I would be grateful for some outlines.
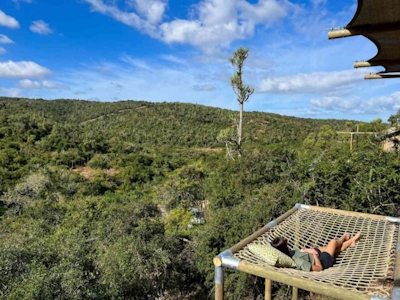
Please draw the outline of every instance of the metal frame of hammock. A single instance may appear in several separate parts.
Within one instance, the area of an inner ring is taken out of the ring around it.
[[[400,218],[346,211],[300,204],[296,204],[292,209],[229,249],[224,251],[214,258],[215,272],[215,300],[224,300],[224,267],[265,278],[265,299],[270,300],[272,296],[272,281],[276,281],[293,287],[293,299],[297,299],[299,289],[344,300],[370,300],[400,299],[400,236],[399,232]],[[355,247],[351,247],[341,253],[337,258],[333,267],[320,272],[306,272],[289,268],[278,268],[270,266],[251,253],[246,246],[251,243],[266,244],[279,235],[287,238],[289,248],[294,249],[309,248],[326,245],[331,239],[338,238],[346,231],[354,235],[357,231],[361,231],[361,238]]]

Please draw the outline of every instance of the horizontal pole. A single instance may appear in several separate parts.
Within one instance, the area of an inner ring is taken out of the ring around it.
[[[361,217],[379,220],[383,220],[386,221],[386,216],[382,216],[378,215],[364,213],[349,211],[335,209],[322,207],[315,206],[311,206],[310,209],[324,212],[342,214],[340,215],[345,215],[352,216]]]
[[[319,294],[339,299],[346,300],[370,300],[371,296],[339,287],[320,282],[313,281],[299,277],[291,276],[282,272],[277,272],[272,268],[268,268],[246,262],[247,261],[241,261],[239,264],[239,270],[250,274],[282,283],[287,285],[296,287],[305,290]]]
[[[252,242],[262,235],[269,231],[271,228],[268,224],[248,237],[244,239],[229,249],[232,253],[233,254],[244,248],[246,245]],[[277,225],[283,221],[295,212],[298,208],[294,207],[281,216],[276,219],[273,223]]]
[[[337,134],[353,134],[357,135],[370,134],[376,134],[376,132],[337,132]]]
[[[378,60],[362,61],[358,61],[354,63],[354,68],[368,67],[377,66],[383,66],[400,65],[400,60],[398,59],[389,59],[385,60]]]
[[[400,72],[399,74],[393,73],[394,74],[386,73],[381,73],[377,74],[368,74],[363,77],[366,79],[383,79],[396,78],[400,78]]]
[[[364,61],[362,62],[355,62],[354,64],[354,68],[369,67],[378,65],[376,64],[371,64],[370,62]]]
[[[350,36],[361,35],[367,35],[373,33],[378,33],[399,30],[400,28],[400,22],[391,22],[393,23],[389,23],[375,24],[374,25],[368,24],[346,28],[339,30],[333,30],[328,33],[328,38],[331,39],[341,38]]]
[[[328,34],[328,38],[331,39],[341,38],[355,35],[357,34],[353,34],[350,30],[346,29],[342,29],[340,30],[334,30],[329,32]]]

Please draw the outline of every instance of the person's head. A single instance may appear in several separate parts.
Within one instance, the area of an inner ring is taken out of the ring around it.
[[[287,244],[287,240],[285,238],[281,237],[277,237],[270,243],[273,247],[277,249],[283,253],[289,256],[290,256],[289,251]]]

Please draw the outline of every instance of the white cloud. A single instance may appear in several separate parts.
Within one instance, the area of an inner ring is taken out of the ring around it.
[[[120,10],[117,6],[109,5],[105,4],[102,0],[82,0],[92,5],[91,6],[91,10],[106,15],[107,15],[124,24],[139,30],[145,30],[145,22],[134,12],[125,12]]]
[[[51,73],[52,72],[48,69],[33,62],[29,61],[21,61],[19,62],[9,61],[7,62],[0,62],[0,77],[7,78],[23,78],[42,77]]]
[[[193,7],[193,18],[189,19],[176,19],[170,22],[161,23],[165,11],[166,5],[165,1],[155,0],[129,0],[130,6],[136,12],[126,12],[119,9],[117,5],[109,5],[100,0],[83,0],[91,5],[92,10],[109,16],[125,24],[143,32],[166,43],[180,43],[189,44],[210,51],[219,47],[229,47],[230,43],[236,40],[240,40],[252,36],[257,25],[267,25],[271,22],[284,17],[291,11],[298,7],[287,0],[259,0],[254,5],[244,0],[204,0]]]
[[[373,97],[365,101],[364,101],[359,97],[346,98],[334,97],[323,97],[319,99],[313,99],[310,101],[311,105],[311,110],[318,112],[337,112],[350,114],[365,115],[373,115],[379,113],[379,114],[398,111],[400,108],[400,92],[395,92],[388,96]]]
[[[36,20],[38,21],[34,21],[30,27],[30,30],[33,32],[43,35],[47,35],[53,33],[53,31],[49,26],[49,24],[48,24],[42,20]]]
[[[251,4],[244,0],[204,0],[195,7],[195,18],[190,20],[178,19],[160,25],[161,34],[160,39],[167,43],[186,43],[208,50],[217,47],[228,48],[231,42],[252,36],[257,25],[267,25],[271,22],[286,16],[295,6],[288,1],[266,0],[260,0],[255,4]]]
[[[0,44],[10,44],[15,42],[13,41],[5,35],[1,34],[0,35]]]
[[[0,88],[0,94],[11,97],[16,97],[20,95],[21,94],[21,90],[20,89],[12,88]]]
[[[0,26],[5,26],[11,28],[19,28],[20,26],[18,21],[14,18],[10,16],[5,14],[4,12],[0,10]]]
[[[165,1],[153,0],[127,0],[127,4],[136,9],[136,11],[152,24],[156,24],[162,21],[162,20],[167,4]]]
[[[44,81],[40,82],[26,79],[24,80],[20,80],[19,82],[19,86],[23,88],[32,89],[68,89],[68,87],[64,85],[48,81]]]
[[[213,85],[201,85],[195,84],[197,85],[193,85],[193,90],[198,91],[215,91],[216,89],[217,88]]]
[[[121,58],[122,61],[131,65],[138,69],[147,70],[145,71],[153,72],[154,70],[154,68],[152,67],[144,61],[139,59],[134,59],[128,55],[123,55]]]
[[[358,82],[363,81],[363,70],[347,70],[345,71],[321,72],[307,73],[309,74],[303,73],[295,75],[291,75],[278,77],[269,77],[262,80],[259,87],[258,92],[284,94],[292,94],[296,93],[307,94],[323,93],[328,92],[334,92],[343,89],[349,88],[353,86]]]
[[[5,48],[1,47],[0,48],[0,55],[3,54],[5,54],[7,52]]]
[[[160,55],[160,58],[166,61],[176,64],[186,64],[186,61],[183,59],[177,57],[173,55]]]
[[[65,85],[61,84],[48,81],[47,82],[46,80],[42,82],[42,87],[48,89],[67,89],[69,88]]]
[[[35,81],[27,80],[28,79],[24,80],[20,80],[19,82],[19,86],[25,88],[41,88],[41,84],[39,82]]]

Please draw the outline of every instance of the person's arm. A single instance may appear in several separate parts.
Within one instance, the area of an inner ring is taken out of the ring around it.
[[[308,249],[302,249],[301,252],[305,252],[313,255],[315,254],[319,254],[318,253],[315,249],[311,248],[306,248]]]
[[[322,271],[323,269],[321,262],[318,255],[317,254],[313,254],[314,258],[315,264],[312,265],[311,270],[312,271]]]

